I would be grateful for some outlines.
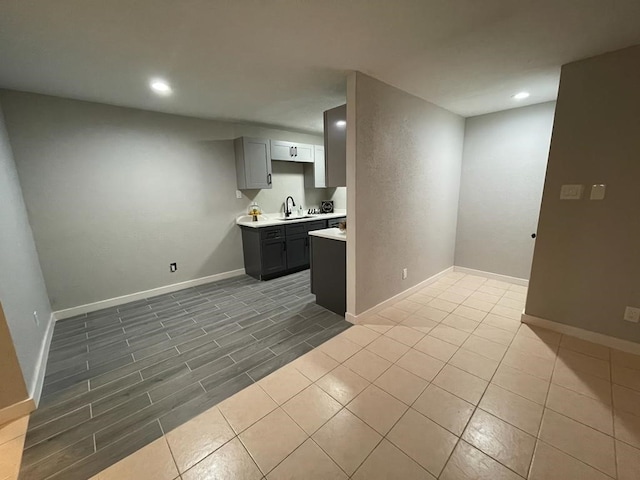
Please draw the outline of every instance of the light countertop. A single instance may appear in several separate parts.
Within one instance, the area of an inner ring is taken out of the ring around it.
[[[309,235],[323,238],[342,241],[346,241],[347,237],[346,232],[341,232],[339,228],[326,228],[328,229],[317,230],[309,232]]]
[[[250,215],[244,215],[237,218],[236,223],[237,225],[255,228],[278,225],[284,225],[293,223],[314,221],[326,219],[338,218],[346,216],[346,210],[335,210],[334,213],[328,214],[317,214],[309,216],[299,217],[293,214],[290,220],[284,220],[282,213],[265,214],[258,216],[259,220],[254,222]]]

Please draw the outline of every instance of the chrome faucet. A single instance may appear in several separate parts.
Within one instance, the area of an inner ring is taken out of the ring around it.
[[[292,212],[290,207],[289,206],[289,198],[291,201],[291,206],[294,207],[296,206],[295,202],[292,196],[288,196],[285,201],[284,206],[285,206],[284,213],[286,218],[290,217]]]

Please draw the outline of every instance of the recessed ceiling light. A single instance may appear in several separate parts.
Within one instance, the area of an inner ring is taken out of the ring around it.
[[[346,125],[346,121],[344,120],[338,120],[340,121],[336,121],[336,126],[341,127],[347,126]]]
[[[530,93],[528,92],[523,92],[525,91],[517,93],[511,97],[515,99],[516,100],[520,100],[528,98],[530,95]]]
[[[166,81],[157,79],[151,81],[150,86],[153,91],[160,95],[169,95],[172,93],[172,89],[170,85]]]

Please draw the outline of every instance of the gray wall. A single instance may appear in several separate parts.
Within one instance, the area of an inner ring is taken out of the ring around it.
[[[529,236],[536,231],[555,109],[555,101],[466,119],[455,257],[455,265],[524,279],[529,278],[535,241]]]
[[[357,315],[443,270],[453,265],[464,129],[463,118],[359,72],[355,76],[355,86],[348,86],[348,124],[355,124],[355,151],[348,145],[347,194],[355,194],[355,236],[350,229],[350,255],[349,282],[355,281],[355,304],[351,303],[349,313]],[[408,279],[402,280],[402,267],[408,267]],[[352,214],[351,200],[348,206],[348,215]]]
[[[640,325],[623,321],[625,305],[640,307],[640,282],[637,277],[640,266],[640,89],[640,46],[565,65],[562,69],[555,119],[526,309],[530,315],[633,341],[640,342]],[[588,187],[601,182],[607,185],[606,200],[589,201],[589,187],[581,201],[560,201],[559,196],[561,184],[582,184]]]
[[[235,199],[236,182],[232,139],[244,135],[322,144],[321,137],[260,127],[184,117],[4,90],[0,98],[5,107],[6,121],[51,303],[55,311],[219,273],[243,268],[240,230],[234,223],[237,216],[244,213],[254,197],[266,212],[278,212],[285,197],[290,194],[305,206],[331,195],[344,196],[333,189],[317,192],[304,190],[302,166],[274,162],[273,191],[251,191],[242,199]],[[171,274],[168,267],[171,262],[178,262],[178,272]]]
[[[0,298],[25,381],[31,396],[37,395],[36,386],[39,362],[44,346],[51,315],[51,311],[35,246],[8,137],[6,131],[1,106],[0,108]],[[36,326],[33,315],[34,310],[39,314],[40,326]]]

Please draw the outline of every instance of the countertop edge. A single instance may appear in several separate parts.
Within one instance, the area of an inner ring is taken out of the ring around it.
[[[236,225],[252,228],[260,228],[272,226],[284,225],[305,222],[309,222],[326,219],[338,218],[346,216],[346,210],[344,211],[340,211],[329,214],[320,214],[307,218],[302,218],[291,220],[271,219],[257,222],[236,220]]]
[[[308,232],[310,236],[312,236],[334,240],[346,242],[347,238],[346,232],[342,233],[339,228],[330,228]]]

